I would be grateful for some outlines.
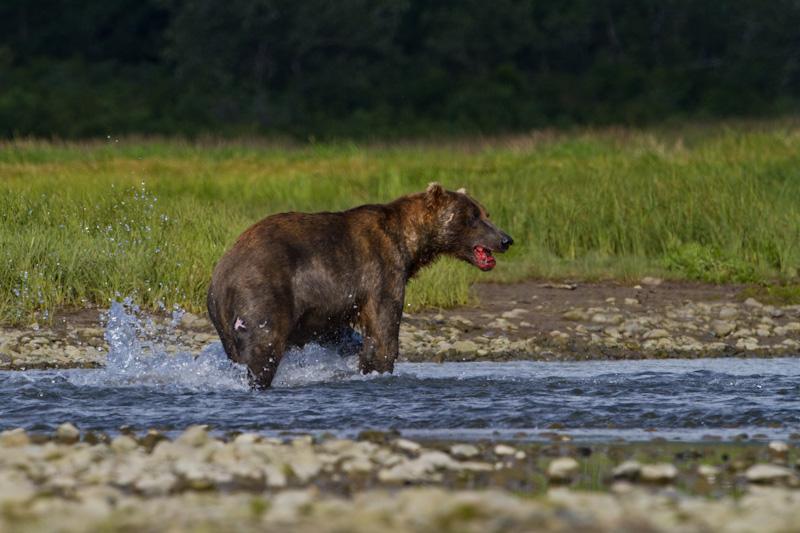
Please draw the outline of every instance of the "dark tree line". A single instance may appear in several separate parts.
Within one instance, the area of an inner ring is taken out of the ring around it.
[[[800,3],[794,0],[341,0],[107,0],[4,0],[0,5],[0,136],[82,137],[124,133],[201,134],[247,134],[278,133],[303,136],[385,136],[436,133],[517,131],[552,125],[629,123],[642,124],[674,119],[797,114],[800,101]]]

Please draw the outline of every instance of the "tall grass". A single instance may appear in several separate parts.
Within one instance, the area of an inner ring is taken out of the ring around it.
[[[488,208],[493,219],[517,241],[490,275],[454,261],[440,261],[410,285],[407,300],[411,308],[467,303],[469,284],[477,279],[511,281],[534,277],[563,277],[633,279],[648,274],[723,282],[797,278],[800,261],[800,131],[787,125],[775,124],[662,133],[621,130],[587,131],[465,142],[404,144],[395,146],[315,145],[302,147],[254,142],[184,142],[177,140],[108,140],[80,145],[22,140],[0,144],[0,321],[21,324],[60,306],[107,304],[109,299],[132,295],[141,306],[176,305],[201,312],[210,275],[221,254],[249,224],[271,213],[292,210],[308,211],[337,210],[368,202],[385,202],[439,181],[449,188],[464,187]]]

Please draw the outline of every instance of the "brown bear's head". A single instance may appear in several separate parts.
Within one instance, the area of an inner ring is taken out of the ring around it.
[[[465,261],[476,266],[485,272],[494,268],[496,261],[491,252],[504,253],[513,242],[512,238],[489,220],[489,215],[484,207],[468,195],[464,188],[454,192],[444,189],[441,184],[434,182],[429,184],[425,194],[426,201],[430,209],[434,211],[437,221],[437,242],[440,252]]]

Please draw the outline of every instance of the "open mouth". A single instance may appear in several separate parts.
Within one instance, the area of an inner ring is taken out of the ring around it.
[[[473,247],[476,266],[484,271],[488,271],[494,268],[496,264],[496,260],[491,254],[491,250],[479,245]]]

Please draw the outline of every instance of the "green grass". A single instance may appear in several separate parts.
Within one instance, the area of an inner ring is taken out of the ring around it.
[[[645,275],[720,282],[763,283],[778,281],[781,287],[796,287],[800,257],[800,130],[784,122],[750,125],[709,126],[673,131],[608,130],[546,133],[495,139],[364,145],[341,144],[300,146],[254,141],[207,141],[192,143],[168,139],[109,139],[88,143],[58,143],[22,140],[0,144],[0,322],[21,324],[65,305],[108,305],[109,300],[131,295],[138,304],[152,308],[175,305],[201,312],[210,275],[221,254],[249,224],[269,214],[289,210],[312,211],[344,209],[361,203],[389,201],[403,194],[423,190],[429,181],[439,181],[449,188],[464,187],[490,210],[492,218],[517,241],[489,275],[455,261],[440,261],[410,284],[407,299],[410,309],[469,303],[469,285],[477,280],[515,281],[529,278],[636,279]]]

